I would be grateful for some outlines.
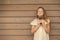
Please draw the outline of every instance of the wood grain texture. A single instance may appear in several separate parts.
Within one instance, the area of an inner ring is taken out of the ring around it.
[[[0,40],[33,40],[33,36],[0,36]]]
[[[26,16],[28,17],[31,16],[29,17],[34,16],[36,15],[36,11],[10,11],[6,10],[8,11],[0,11],[0,17],[4,17],[7,16],[5,17],[11,16],[15,17],[16,16],[23,16],[21,17]],[[60,16],[60,11],[46,11],[47,16],[52,16],[57,17],[55,16]]]
[[[41,6],[45,8],[45,10],[60,10],[60,5],[0,5],[0,10],[37,10],[37,8]]]
[[[60,0],[0,0],[0,4],[60,4]]]
[[[28,36],[26,35],[31,36],[32,36],[31,30],[11,30],[7,29],[9,30],[0,30],[0,36],[15,36],[13,35],[18,36]],[[50,35],[54,35],[57,36],[55,35],[59,36],[60,34],[60,30],[51,30]]]
[[[0,24],[0,30],[6,30],[4,29],[9,30],[30,30],[31,29],[31,25],[29,24]],[[60,30],[60,24],[58,23],[59,24],[55,23],[51,23],[51,29],[56,30]]]
[[[16,17],[18,18],[12,17],[11,18],[9,17],[2,18],[1,16],[0,21],[0,23],[29,23],[34,19],[36,18],[34,17]],[[60,22],[60,17],[49,17],[51,22]]]
[[[47,13],[47,16],[50,18],[51,22],[51,31],[49,36],[51,37],[48,39],[53,40],[60,40],[60,0],[0,0],[0,40],[33,40],[33,36],[31,32],[31,29],[32,25],[31,27],[30,23],[36,16],[36,14],[35,14],[38,7],[44,7]]]
[[[0,36],[0,40],[33,40],[33,36]],[[53,40],[53,39],[56,40],[60,40],[60,36],[50,36],[50,38],[48,39]]]

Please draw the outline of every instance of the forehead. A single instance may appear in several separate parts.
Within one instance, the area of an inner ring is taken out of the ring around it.
[[[37,9],[40,10],[44,10],[41,8]]]

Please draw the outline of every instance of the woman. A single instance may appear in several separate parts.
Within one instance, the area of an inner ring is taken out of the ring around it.
[[[47,16],[45,11],[43,7],[39,7],[37,10],[36,14],[36,18],[33,20],[32,21],[30,24],[32,25],[31,31],[34,35],[34,39],[32,40],[49,40],[50,27],[50,20]]]

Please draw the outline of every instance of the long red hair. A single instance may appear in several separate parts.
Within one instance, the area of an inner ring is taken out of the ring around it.
[[[42,7],[38,7],[36,11],[36,18],[40,17],[37,15],[38,11],[38,9],[42,8],[43,10],[43,14],[42,18],[47,21],[48,17],[44,8]]]

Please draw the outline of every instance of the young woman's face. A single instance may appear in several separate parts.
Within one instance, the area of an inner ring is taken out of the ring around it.
[[[40,17],[43,16],[43,10],[44,9],[40,8],[39,7],[37,15]]]

